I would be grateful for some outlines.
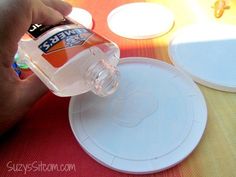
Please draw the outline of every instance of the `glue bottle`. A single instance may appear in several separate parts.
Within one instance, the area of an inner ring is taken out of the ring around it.
[[[28,31],[19,43],[19,49],[25,53],[24,61],[30,68],[45,84],[54,94],[62,97],[78,95],[86,92],[91,91],[100,96],[106,96],[112,94],[117,89],[119,81],[119,72],[116,65],[119,63],[120,51],[116,44],[110,41],[79,24],[66,19],[56,25],[52,26],[47,26],[39,24],[35,24],[31,25]]]

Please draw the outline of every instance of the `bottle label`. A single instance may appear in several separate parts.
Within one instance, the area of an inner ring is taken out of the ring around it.
[[[47,32],[48,37],[42,42],[37,46],[42,52],[42,57],[49,62],[52,66],[57,68],[62,66],[72,58],[78,54],[82,51],[91,47],[92,46],[97,45],[100,49],[100,44],[110,42],[99,35],[95,34],[95,33],[79,24],[77,24],[67,19],[63,20],[63,21],[56,25],[47,26],[39,24],[35,24],[30,27],[27,33],[30,37],[35,40],[39,39],[41,35],[45,34]],[[59,26],[63,26],[64,25],[72,25],[63,29],[63,27],[60,27],[60,31],[56,33],[52,33],[50,36],[50,30]],[[101,47],[101,50],[105,52],[103,47]]]
[[[40,44],[39,47],[45,54],[50,53],[54,51],[57,51],[61,49],[73,47],[78,45],[82,45],[93,33],[89,30],[84,28],[76,28],[74,29],[69,29],[61,31],[53,35]]]
[[[80,28],[68,29],[59,32],[53,35],[48,38],[38,46],[41,51],[43,52],[42,56],[53,66],[57,68],[62,66],[69,60],[82,51],[94,45],[105,42],[104,41],[104,39],[97,36],[91,31],[83,27]]]
[[[67,19],[65,19],[59,23],[55,25],[48,25],[36,24],[32,24],[28,30],[27,33],[31,38],[35,40],[36,39],[51,29],[52,29],[59,26],[66,25],[70,25],[74,24],[73,22]]]
[[[100,45],[98,44],[109,43],[109,41],[101,36],[95,33],[79,24],[76,24],[70,28],[66,28],[63,30],[50,36],[50,32],[48,38],[38,45],[38,48],[43,52],[42,57],[46,59],[53,67],[57,68],[62,66],[67,62],[78,54],[82,51],[91,47],[95,45],[99,48],[104,52],[106,52],[105,45]]]

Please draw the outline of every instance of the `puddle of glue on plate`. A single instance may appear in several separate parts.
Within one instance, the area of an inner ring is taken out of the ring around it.
[[[124,80],[115,95],[115,99],[113,99],[109,109],[110,109],[113,114],[112,113],[112,117],[113,121],[123,127],[135,127],[139,125],[143,120],[147,118],[158,109],[158,103],[157,99],[152,92],[153,89],[148,89],[148,87],[144,90],[139,89],[136,85],[131,82],[128,82]]]
[[[114,121],[112,122],[119,126],[126,127],[130,128],[138,126],[144,120],[154,113],[158,108],[158,99],[152,94],[153,90],[151,87],[146,86],[145,90],[139,89],[136,84],[129,80],[123,80],[120,84],[120,86],[116,93],[110,96],[106,97],[97,97],[92,94],[88,93],[81,96],[80,104],[79,107],[75,113],[82,112],[80,113],[85,113],[95,109],[101,110],[105,111],[107,115]]]

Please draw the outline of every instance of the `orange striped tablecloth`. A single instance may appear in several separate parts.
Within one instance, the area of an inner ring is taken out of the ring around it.
[[[218,91],[199,85],[199,86],[205,97],[208,108],[208,123],[203,137],[200,143],[194,151],[188,158],[178,165],[171,169],[157,174],[149,175],[155,177],[159,176],[194,177],[236,177],[236,171],[235,169],[236,165],[236,94]],[[67,0],[75,6],[87,9],[93,16],[95,24],[94,29],[96,32],[107,37],[118,44],[121,50],[121,57],[136,56],[142,56],[155,58],[170,63],[167,50],[168,46],[168,42],[173,33],[178,29],[189,24],[202,21],[206,19],[211,19],[223,23],[236,24],[236,1],[229,1],[230,5],[230,9],[226,10],[221,18],[217,19],[214,16],[214,12],[211,7],[215,1],[211,0],[209,1],[201,0],[150,0],[145,2],[157,2],[164,5],[173,11],[176,19],[174,28],[167,34],[163,36],[149,40],[131,40],[119,37],[111,32],[108,28],[106,21],[108,13],[117,6],[130,2],[138,2],[131,0],[88,0],[84,1],[74,0]]]
[[[57,97],[51,93],[48,93],[36,104],[21,122],[4,137],[0,137],[0,176],[5,177],[33,177],[57,177],[61,176],[72,177],[127,177],[136,176],[117,172],[107,168],[101,165],[88,156],[79,145],[73,135],[68,120],[68,110],[69,98],[61,98]],[[208,123],[203,137],[196,149],[182,162],[174,167],[156,174],[146,175],[139,175],[136,177],[236,177],[236,94],[218,91],[198,85],[205,96],[208,108]],[[119,37],[110,31],[106,22],[107,15],[111,10],[120,5],[130,2],[134,2],[134,0],[66,0],[75,6],[83,8],[89,11],[93,16],[95,24],[94,31],[104,36],[118,44],[121,50],[121,57],[139,56],[155,58],[170,63],[167,50],[168,46],[168,42],[175,31],[186,25],[208,19],[232,24],[236,24],[236,1],[231,0],[231,6],[220,19],[215,19],[213,15],[214,13],[211,7],[215,0],[156,0],[150,1],[160,3],[172,10],[175,15],[175,26],[169,33],[157,38],[146,40],[131,40]],[[75,169],[71,171],[45,170],[38,168],[33,172],[32,165],[37,165],[39,168],[41,164],[45,164],[49,168],[51,164],[58,165],[69,164],[74,165]],[[31,168],[26,171],[21,166],[31,165]]]

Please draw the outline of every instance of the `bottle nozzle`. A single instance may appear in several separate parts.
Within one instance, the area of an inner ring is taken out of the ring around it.
[[[91,89],[95,94],[100,96],[103,97],[113,94],[117,89],[119,84],[119,80],[120,74],[117,68],[117,67],[111,65],[103,60],[100,60],[100,61],[89,67],[86,77],[87,77],[88,83]]]

